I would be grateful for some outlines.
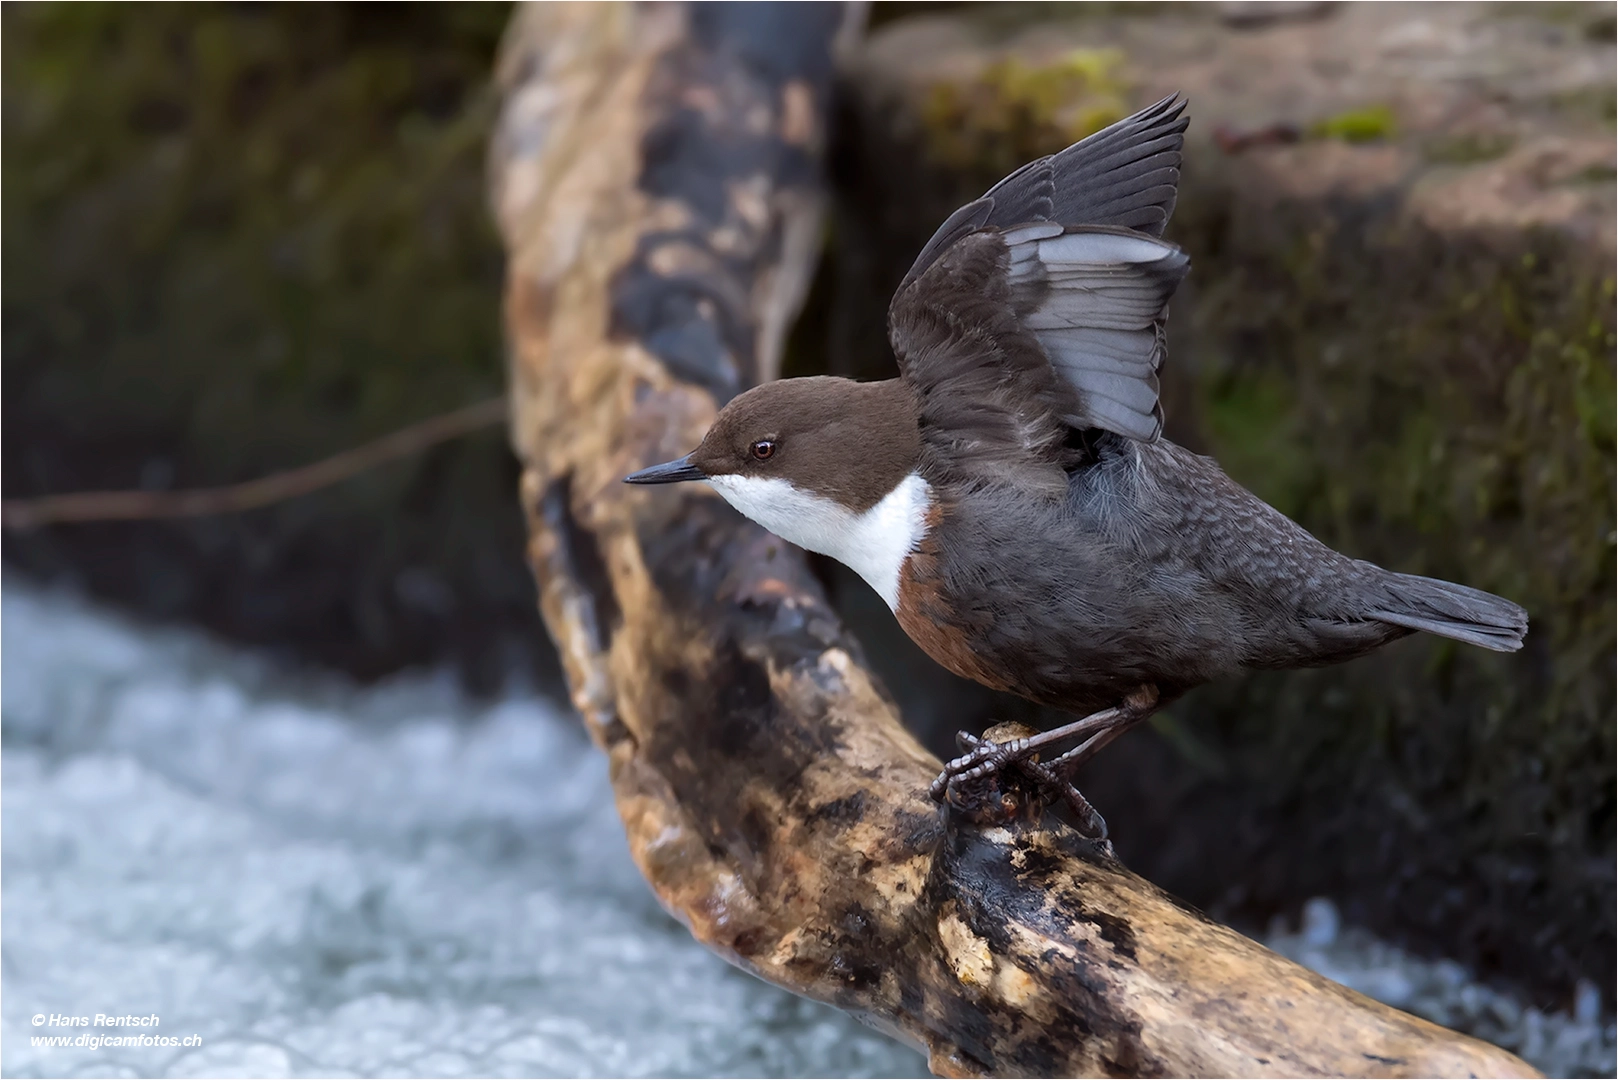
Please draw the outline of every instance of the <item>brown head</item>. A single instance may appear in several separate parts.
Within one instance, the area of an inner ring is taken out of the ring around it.
[[[626,476],[628,483],[653,484],[692,480],[706,482],[745,515],[789,541],[838,559],[859,572],[894,604],[899,564],[915,545],[930,496],[916,472],[921,451],[916,408],[910,390],[898,380],[864,384],[833,377],[806,377],[766,383],[736,397],[722,410],[698,447],[685,457]]]
[[[909,392],[898,380],[866,384],[826,375],[769,382],[737,396],[722,410],[698,447],[686,457],[632,474],[625,482],[648,484],[733,477],[782,480],[803,491],[840,502],[859,513],[876,504],[916,468],[920,445],[915,408]]]

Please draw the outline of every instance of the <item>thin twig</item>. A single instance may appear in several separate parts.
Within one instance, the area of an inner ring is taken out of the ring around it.
[[[0,524],[7,530],[29,529],[51,524],[121,520],[145,520],[223,514],[258,508],[319,490],[387,462],[414,454],[440,443],[507,421],[509,401],[501,396],[434,417],[315,463],[233,485],[177,491],[119,491],[79,493],[0,501]]]

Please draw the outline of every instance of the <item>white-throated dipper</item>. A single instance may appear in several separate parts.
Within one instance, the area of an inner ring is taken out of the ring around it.
[[[881,594],[908,635],[937,662],[961,676],[1085,718],[1034,736],[995,744],[962,734],[964,755],[950,762],[932,788],[938,799],[1013,764],[1066,799],[1088,834],[1105,838],[1105,824],[1067,779],[1079,764],[1166,702],[1202,683],[1240,670],[1316,666],[1348,660],[1419,629],[1500,652],[1521,648],[1527,613],[1510,601],[1459,584],[1392,572],[1337,553],[1226,476],[1215,462],[1162,439],[1157,372],[1164,358],[1167,303],[1188,270],[1188,256],[1160,238],[1175,203],[1186,121],[1183,102],[1172,96],[1060,152],[1026,165],[950,216],[923,248],[891,302],[888,327],[900,377],[867,384],[834,377],[795,378],[760,385],[731,400],[690,455],[628,476],[629,483],[707,482],[740,512],[788,541],[843,561]],[[1037,760],[1041,748],[1076,738],[1077,746],[1050,761]]]

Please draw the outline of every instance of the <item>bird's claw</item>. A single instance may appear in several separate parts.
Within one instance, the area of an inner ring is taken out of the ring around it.
[[[1062,801],[1072,810],[1083,835],[1110,847],[1106,821],[1078,789],[1048,765],[1040,762],[1025,738],[997,743],[962,731],[957,734],[957,744],[965,753],[947,763],[929,788],[934,801],[953,804],[950,794],[953,788],[992,776],[1013,765],[1030,780],[1046,802]]]
[[[961,730],[956,737],[958,747],[966,752],[948,762],[930,787],[930,794],[935,801],[944,801],[951,783],[970,781],[991,774],[1016,761],[1012,743],[999,743],[980,738]]]

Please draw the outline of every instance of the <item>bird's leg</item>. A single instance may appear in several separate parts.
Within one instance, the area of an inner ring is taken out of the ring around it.
[[[1156,688],[1147,686],[1127,697],[1123,705],[1115,711],[1118,715],[1114,722],[1092,735],[1079,745],[1048,762],[1046,766],[1065,782],[1082,766],[1118,737],[1151,715],[1156,709],[1158,698]]]

